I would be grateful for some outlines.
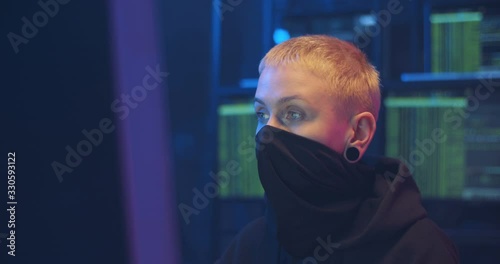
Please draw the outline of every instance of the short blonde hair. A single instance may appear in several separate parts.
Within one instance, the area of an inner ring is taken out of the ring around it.
[[[366,111],[372,113],[377,120],[380,104],[379,72],[368,61],[364,53],[352,44],[348,42],[329,36],[323,35],[309,35],[293,38],[274,47],[269,51],[261,61],[259,67],[259,74],[267,67],[275,67],[289,65],[294,65],[305,68],[310,71],[318,77],[326,80],[333,98],[338,99],[340,102],[335,110],[343,112],[349,117],[360,112]]]

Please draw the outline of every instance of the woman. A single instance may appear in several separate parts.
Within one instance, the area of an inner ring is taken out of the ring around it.
[[[255,109],[258,119],[256,152],[260,179],[265,191],[268,210],[265,216],[251,223],[237,235],[218,263],[344,263],[398,263],[458,263],[458,254],[452,242],[427,216],[421,204],[419,191],[406,166],[397,160],[388,158],[371,159],[363,157],[375,133],[380,103],[379,74],[360,50],[347,42],[328,36],[313,35],[294,38],[276,46],[267,53],[259,67],[260,76],[255,97]]]

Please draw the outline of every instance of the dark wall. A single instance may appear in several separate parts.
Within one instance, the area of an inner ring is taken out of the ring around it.
[[[1,155],[4,159],[0,163],[1,172],[6,172],[7,151],[16,151],[16,198],[18,202],[16,210],[16,257],[8,257],[5,239],[0,238],[0,263],[33,263],[127,263],[125,231],[117,151],[117,133],[104,134],[101,143],[93,147],[91,151],[72,172],[63,174],[61,183],[50,165],[55,161],[64,164],[67,153],[66,146],[76,149],[79,142],[87,138],[80,131],[98,128],[100,119],[107,118],[114,119],[109,106],[114,99],[112,77],[107,1],[69,1],[66,5],[59,4],[59,10],[53,14],[33,38],[27,38],[28,43],[20,45],[17,55],[6,36],[10,31],[21,36],[23,23],[21,17],[27,17],[31,21],[35,13],[43,9],[34,1],[18,1],[8,0],[1,3],[1,31],[0,51],[2,104]],[[0,233],[7,233],[6,198],[7,182],[6,173],[0,179]]]

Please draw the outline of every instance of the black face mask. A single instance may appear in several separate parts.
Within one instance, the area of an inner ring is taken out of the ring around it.
[[[343,156],[320,143],[270,126],[264,126],[258,133],[256,137],[256,154],[258,162],[259,177],[266,194],[267,200],[272,211],[271,228],[275,230],[278,241],[289,254],[295,257],[302,257],[311,256],[318,245],[318,239],[324,239],[328,235],[333,242],[342,240],[351,226],[360,204],[371,192],[374,178],[373,168],[360,162],[354,164],[347,162]]]

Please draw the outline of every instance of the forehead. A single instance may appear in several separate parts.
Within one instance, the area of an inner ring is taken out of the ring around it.
[[[330,94],[329,94],[326,82],[318,77],[309,70],[302,69],[297,66],[290,66],[267,67],[263,70],[259,78],[258,85],[255,97],[267,101],[265,100],[271,101],[278,100],[283,97],[294,96],[298,96],[305,99],[311,103],[314,103],[330,99]]]

